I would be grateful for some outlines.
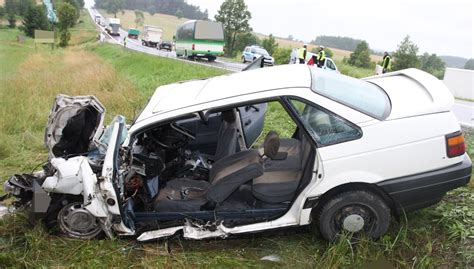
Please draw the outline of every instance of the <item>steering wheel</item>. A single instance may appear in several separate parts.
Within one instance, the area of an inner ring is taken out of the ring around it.
[[[189,139],[195,140],[195,135],[191,131],[181,126],[179,126],[171,122],[168,126],[168,130],[160,134],[159,139],[155,136],[150,136],[151,140],[156,143],[160,146],[166,149],[177,149],[182,147],[186,145],[186,144]]]

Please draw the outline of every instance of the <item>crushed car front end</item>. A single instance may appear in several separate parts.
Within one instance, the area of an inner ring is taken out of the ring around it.
[[[74,97],[59,95],[56,99],[52,108],[46,130],[45,144],[49,151],[49,157],[42,170],[28,174],[19,174],[11,176],[4,184],[4,190],[6,194],[2,199],[6,199],[12,196],[16,198],[12,205],[17,208],[28,208],[30,213],[29,219],[32,223],[43,219],[47,227],[57,225],[61,233],[71,237],[83,239],[91,239],[102,233],[112,238],[115,234],[134,235],[133,223],[126,218],[122,213],[120,197],[121,187],[118,181],[119,152],[121,144],[127,134],[124,117],[119,116],[115,117],[111,125],[104,129],[102,125],[105,110],[98,100],[92,96],[82,96]]]

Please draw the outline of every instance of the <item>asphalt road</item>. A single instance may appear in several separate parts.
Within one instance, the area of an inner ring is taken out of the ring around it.
[[[453,113],[454,113],[461,125],[469,127],[474,128],[474,103],[460,100],[456,100],[455,103],[452,108]]]
[[[226,61],[221,59],[216,59],[215,62],[208,62],[207,59],[201,59],[189,60],[185,58],[178,58],[174,51],[169,52],[169,51],[158,50],[157,48],[146,47],[141,44],[141,40],[138,40],[127,38],[127,42],[126,47],[129,49],[153,55],[161,57],[177,59],[178,60],[183,60],[197,64],[212,67],[219,68],[234,72],[238,72],[247,66],[246,64],[231,62]],[[113,39],[112,43],[119,44],[123,46],[124,37],[126,37],[128,32],[121,28],[119,32],[120,36],[111,36]],[[95,15],[99,15],[104,18],[97,10],[91,7],[88,7],[89,12],[94,21]],[[105,32],[104,26],[96,25],[100,30]],[[107,38],[110,39],[110,36],[107,35]],[[112,40],[108,40],[109,43]]]

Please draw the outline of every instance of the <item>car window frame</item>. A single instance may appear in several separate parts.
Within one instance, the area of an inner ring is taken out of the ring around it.
[[[308,134],[317,146],[317,148],[321,148],[330,146],[361,139],[364,135],[361,127],[345,118],[307,99],[297,96],[283,96],[282,99],[284,100],[285,104],[292,113],[293,115],[304,129],[307,134]],[[326,144],[322,144],[313,136],[312,131],[308,130],[310,127],[305,124],[302,120],[299,114],[294,105],[292,105],[290,99],[293,99],[314,107],[324,112],[341,120],[346,124],[352,128],[356,129],[360,134],[356,137],[336,140]]]

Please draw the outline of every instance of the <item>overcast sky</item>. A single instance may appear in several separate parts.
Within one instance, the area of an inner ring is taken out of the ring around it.
[[[419,53],[427,52],[442,55],[450,55],[468,58],[474,57],[474,0],[338,0],[328,0],[324,1],[312,0],[245,0],[249,10],[252,14],[251,25],[255,32],[285,37],[292,35],[298,39],[309,41],[320,35],[346,36],[366,40],[372,49],[394,51],[407,33],[420,49]],[[208,9],[210,18],[213,19],[223,0],[187,0],[188,3],[200,6],[202,10]]]

